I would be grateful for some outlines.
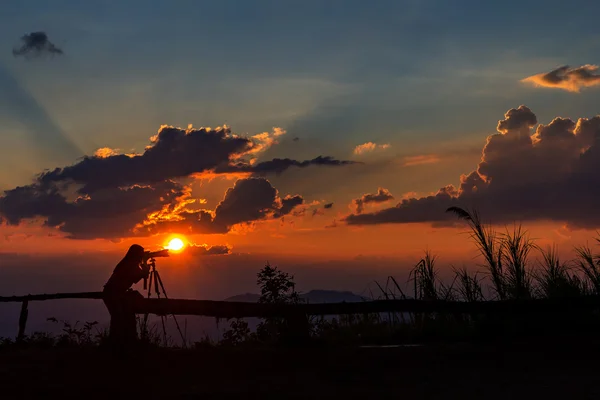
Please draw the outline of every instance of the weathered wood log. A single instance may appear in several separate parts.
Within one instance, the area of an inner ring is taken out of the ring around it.
[[[44,294],[31,295],[17,296],[12,296],[0,297],[0,303],[5,302],[12,302],[35,301],[53,300],[62,299],[103,299],[103,292],[79,292],[77,293],[66,293]]]
[[[289,314],[322,315],[361,314],[393,312],[445,313],[468,314],[521,313],[531,313],[556,312],[589,309],[600,309],[600,296],[587,296],[574,298],[494,301],[474,302],[404,300],[387,300],[341,303],[286,305],[198,300],[142,298],[132,299],[132,307],[137,314],[178,315],[195,315],[222,318],[237,318],[256,317],[260,318],[277,317],[284,317]]]
[[[291,311],[298,312],[309,315],[363,314],[367,313],[394,312],[460,313],[470,314],[483,313],[514,313],[551,312],[600,308],[600,296],[583,296],[570,298],[468,302],[452,301],[428,301],[408,299],[367,301],[361,302],[288,305],[280,305],[240,302],[178,299],[135,298],[131,305],[137,314],[150,313],[164,315],[172,314],[181,315],[200,315],[223,318],[266,317],[287,315]],[[103,292],[84,292],[82,293],[63,293],[0,297],[0,302],[13,302],[36,301],[63,299],[103,299]]]

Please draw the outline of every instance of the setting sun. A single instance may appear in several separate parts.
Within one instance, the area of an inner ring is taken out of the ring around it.
[[[179,238],[174,238],[170,240],[167,247],[169,250],[178,251],[184,248],[184,242]]]

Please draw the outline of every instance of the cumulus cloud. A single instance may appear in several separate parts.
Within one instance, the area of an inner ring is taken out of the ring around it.
[[[303,204],[303,198],[298,195],[281,198],[278,192],[269,181],[263,178],[248,178],[237,180],[233,186],[227,190],[222,201],[216,207],[214,211],[204,209],[196,210],[188,208],[182,209],[174,213],[163,213],[163,216],[153,216],[135,230],[139,234],[166,232],[195,233],[228,233],[235,225],[252,223],[257,221],[278,218],[291,213],[296,206]]]
[[[572,92],[580,92],[581,88],[600,85],[600,75],[596,74],[599,66],[587,64],[576,68],[571,68],[568,66],[563,66],[546,73],[541,73],[522,79],[522,82],[532,84],[539,87],[556,88]]]
[[[380,187],[375,194],[371,193],[365,194],[359,198],[353,200],[353,205],[357,214],[359,214],[363,212],[365,204],[378,203],[382,203],[393,199],[393,197],[389,190]]]
[[[101,153],[91,157],[87,156],[76,164],[43,173],[39,179],[42,184],[69,181],[81,186],[79,192],[89,194],[106,187],[117,187],[135,184],[150,184],[166,180],[186,177],[193,174],[211,171],[217,173],[237,173],[241,172],[261,174],[280,173],[291,167],[303,168],[312,165],[342,166],[352,163],[321,156],[309,161],[300,161],[289,159],[276,159],[259,163],[243,160],[245,156],[253,157],[264,150],[270,140],[262,134],[247,138],[232,133],[229,127],[225,126],[214,129],[206,128],[195,129],[191,127],[183,129],[165,125],[161,127],[157,135],[151,138],[152,145],[147,146],[143,154],[117,154],[109,148],[101,149]],[[273,137],[283,134],[276,129]]]
[[[47,226],[58,229],[73,239],[105,238],[110,239],[127,237],[133,235],[150,235],[176,229],[183,233],[227,233],[236,225],[287,215],[305,201],[299,194],[280,197],[278,192],[263,176],[269,173],[280,173],[291,167],[324,166],[340,166],[353,163],[322,156],[306,161],[279,159],[257,163],[251,160],[276,138],[286,133],[277,127],[270,135],[244,137],[231,133],[228,127],[195,129],[190,126],[186,130],[164,125],[142,154],[119,154],[117,150],[106,147],[72,165],[41,173],[32,184],[8,190],[0,199],[0,222],[16,225],[26,220],[37,219]],[[192,198],[190,188],[181,183],[181,179],[203,173],[231,175],[242,171],[246,176],[238,180],[225,194],[222,200],[213,211],[197,208],[202,202]]]
[[[494,223],[509,223],[516,220],[549,220],[565,223],[572,228],[600,228],[600,217],[596,211],[600,195],[600,115],[590,118],[581,118],[576,121],[565,118],[556,118],[546,125],[538,123],[536,115],[525,105],[507,112],[497,126],[498,133],[488,137],[477,169],[460,177],[460,187],[449,185],[428,196],[405,198],[395,206],[371,213],[351,214],[344,219],[349,224],[361,225],[391,223],[432,222],[439,225],[453,217],[444,211],[451,206],[478,208],[484,217]]]
[[[264,178],[249,178],[237,180],[233,187],[227,190],[223,199],[214,210],[198,209],[193,208],[195,201],[191,199],[189,189],[177,183],[168,181],[150,186],[135,185],[127,188],[103,189],[92,196],[79,196],[71,201],[56,188],[48,190],[35,185],[16,188],[6,192],[4,197],[0,198],[0,209],[7,223],[11,225],[18,225],[22,220],[41,218],[45,226],[56,228],[65,233],[70,239],[94,239],[98,238],[111,239],[135,236],[144,236],[168,232],[192,234],[199,233],[228,233],[234,225],[278,217],[289,213],[298,205],[303,203],[302,197],[297,195],[280,198],[276,189]]]
[[[381,144],[379,145],[375,143],[372,142],[369,142],[356,146],[354,150],[354,154],[359,155],[372,152],[378,149],[384,150],[390,148],[390,144]]]
[[[31,32],[33,33],[26,34],[21,37],[22,46],[13,48],[13,54],[15,57],[19,56],[23,56],[27,57],[31,56],[38,57],[45,54],[56,55],[62,55],[63,51],[52,43],[45,32]]]
[[[138,185],[122,188],[107,188],[97,192],[92,196],[77,196],[72,200],[57,187],[47,188],[35,184],[6,191],[4,196],[0,198],[0,211],[8,225],[17,225],[24,220],[40,218],[45,226],[56,228],[75,239],[118,238],[126,236],[137,223],[146,219],[147,215],[158,209],[173,208],[186,196],[186,190],[175,182],[165,181],[151,187]]]

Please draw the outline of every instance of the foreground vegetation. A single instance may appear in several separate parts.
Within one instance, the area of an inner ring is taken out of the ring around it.
[[[523,346],[435,345],[420,347],[375,349],[330,347],[302,349],[240,348],[236,347],[208,348],[183,351],[171,348],[158,348],[140,352],[136,356],[116,360],[99,349],[60,349],[34,350],[13,348],[0,354],[0,382],[4,399],[44,399],[54,392],[62,399],[97,399],[120,398],[163,399],[229,398],[291,399],[330,398],[357,399],[374,398],[447,399],[597,399],[600,393],[597,382],[600,366],[597,362],[600,350],[597,343],[580,343],[551,345],[547,343]]]
[[[415,299],[427,301],[454,301],[471,302],[512,300],[517,302],[538,299],[566,300],[586,296],[600,296],[600,256],[588,246],[577,247],[575,260],[561,261],[556,247],[541,249],[519,225],[500,233],[482,222],[477,212],[454,207],[447,210],[468,224],[471,238],[477,246],[482,261],[476,271],[454,268],[454,278],[445,282],[439,278],[437,256],[428,251],[413,268],[406,283],[402,285],[391,275],[385,284],[377,283],[380,299]],[[526,338],[594,337],[600,328],[600,308],[596,310],[571,310],[561,313],[531,315],[522,313],[473,315],[441,313],[398,313],[347,315],[330,318],[311,316],[307,322],[313,344],[342,345],[441,342],[463,341],[518,340]],[[270,346],[282,343],[297,326],[290,326],[284,318],[268,318],[262,320],[254,331],[244,319],[231,320],[221,340],[215,341],[208,339],[185,345],[200,348],[215,347]],[[89,322],[82,325],[49,319],[64,325],[62,333],[55,336],[43,333],[34,333],[19,343],[6,339],[0,341],[0,346],[87,347],[101,346],[106,341],[106,332],[97,328],[97,322]],[[303,301],[295,289],[294,277],[268,264],[256,275],[261,294],[259,303],[298,304]],[[165,337],[159,326],[150,326],[140,320],[141,343],[150,346],[163,346],[175,343]]]

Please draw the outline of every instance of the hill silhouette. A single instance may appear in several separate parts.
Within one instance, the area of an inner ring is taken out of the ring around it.
[[[326,303],[349,302],[353,302],[370,301],[371,299],[356,294],[350,291],[342,291],[318,289],[319,290],[312,290],[305,293],[301,293],[300,297],[310,303]],[[258,302],[260,295],[252,293],[247,293],[243,294],[237,295],[224,299],[224,301],[239,302],[252,302],[250,303]]]

